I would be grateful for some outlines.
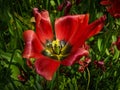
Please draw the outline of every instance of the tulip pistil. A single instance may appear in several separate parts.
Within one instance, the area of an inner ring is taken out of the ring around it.
[[[52,40],[54,41],[47,41],[45,48],[45,50],[43,50],[42,54],[43,52],[43,55],[50,57],[54,59],[61,60],[68,56],[71,49],[70,45],[67,45],[67,49],[66,47],[66,42],[62,40],[63,41],[56,40]],[[65,47],[66,49],[64,49]]]

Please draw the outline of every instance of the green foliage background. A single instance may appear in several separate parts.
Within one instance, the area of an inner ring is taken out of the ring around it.
[[[58,11],[57,8],[63,1],[64,0],[45,0],[47,1],[41,0],[0,0],[0,90],[87,90],[85,89],[92,90],[120,90],[120,75],[119,70],[120,72],[120,51],[115,47],[117,46],[112,46],[112,43],[116,41],[116,37],[120,34],[120,19],[116,19],[114,18],[107,12],[105,7],[100,5],[100,0],[81,0],[80,4],[76,5],[77,4],[73,4],[70,11],[70,14],[82,14],[89,13],[90,15],[90,22],[94,21],[96,19],[105,14],[107,15],[107,20],[105,25],[102,31],[97,35],[89,39],[87,42],[90,46],[90,56],[92,60],[92,61],[88,67],[89,71],[87,70],[83,73],[78,72],[78,65],[74,65],[70,67],[61,66],[59,76],[60,77],[56,78],[57,74],[53,77],[56,77],[51,81],[47,81],[43,78],[35,73],[35,71],[30,69],[26,64],[26,60],[21,57],[24,45],[22,34],[25,30],[30,29],[35,29],[34,24],[34,23],[30,21],[33,16],[32,10],[35,6],[41,10],[45,10],[44,9],[48,10],[50,14],[51,20],[54,24],[55,17],[56,18],[60,17],[64,15],[64,10],[62,11]],[[104,60],[106,69],[107,70],[103,71],[100,69],[95,67],[93,62],[96,60]],[[21,74],[20,70],[24,71],[26,80],[27,81],[23,82],[18,79],[18,75]],[[90,73],[90,79],[89,88],[88,86],[88,73]],[[112,53],[111,48],[114,49],[114,53]],[[71,0],[72,3],[76,2],[73,0]]]

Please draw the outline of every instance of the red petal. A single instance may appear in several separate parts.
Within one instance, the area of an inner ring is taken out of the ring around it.
[[[83,25],[84,25],[84,26],[88,24],[88,17],[87,19],[88,15],[87,14],[85,15],[79,15],[69,16],[71,15],[63,17],[62,17],[56,20],[55,23],[55,30],[57,39],[62,40],[68,41],[70,39],[71,42],[71,38],[74,38],[75,41],[74,35],[75,36],[77,32],[78,34],[78,27],[82,26],[81,27],[82,29]]]
[[[61,62],[62,65],[71,66],[74,62],[78,60],[83,56],[88,56],[89,52],[83,48],[79,48],[76,52],[72,52],[68,57]]]
[[[74,44],[79,42],[79,48],[82,44],[83,46],[83,41],[85,41],[85,38],[82,37],[86,37],[83,35],[87,32],[83,29],[86,28],[88,26],[89,16],[89,14],[86,14],[86,16],[85,14],[83,18],[82,16],[82,20],[80,19],[79,18],[79,22],[77,30],[74,34],[73,36],[69,41],[70,44],[74,45]]]
[[[102,5],[108,5],[112,3],[108,0],[103,0],[99,3]]]
[[[100,19],[98,19],[85,27],[81,29],[81,26],[79,29],[81,30],[80,34],[81,32],[80,36],[79,34],[75,36],[77,37],[74,41],[74,46],[72,50],[75,50],[80,47],[80,46],[84,44],[85,40],[86,40],[91,37],[99,33],[100,31],[100,29],[101,31],[104,25],[104,21],[106,20],[106,16],[101,17]]]
[[[52,80],[54,74],[60,65],[60,62],[58,61],[56,61],[47,57],[44,56],[40,58],[41,59],[36,60],[35,65],[36,72],[42,76],[46,79],[48,80]]]
[[[96,20],[90,24],[89,25],[87,28],[87,38],[89,38],[99,33],[102,29],[104,25],[105,19],[106,21],[106,16],[102,16],[102,17]]]
[[[24,59],[25,58],[29,58],[27,59],[31,58],[35,58],[39,57],[39,55],[41,51],[42,49],[43,51],[43,47],[40,42],[38,38],[33,30],[28,30],[24,32],[23,35],[25,44],[23,54]]]
[[[39,39],[40,39],[43,44],[44,42],[45,44],[46,40],[50,40],[53,39],[53,35],[52,28],[50,20],[48,11],[44,10],[46,11],[39,12],[37,8],[34,8],[33,10],[36,22],[36,34],[37,34]]]

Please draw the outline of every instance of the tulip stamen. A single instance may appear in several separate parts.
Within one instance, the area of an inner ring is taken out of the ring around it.
[[[70,47],[68,47],[67,49],[63,50],[63,48],[65,48],[66,45],[65,41],[62,40],[62,41],[59,41],[59,40],[47,41],[46,46],[45,46],[45,50],[43,51],[43,55],[53,58],[53,59],[61,60],[68,56],[69,54],[68,54],[69,52],[67,51],[70,50]],[[68,50],[67,50],[68,49]]]

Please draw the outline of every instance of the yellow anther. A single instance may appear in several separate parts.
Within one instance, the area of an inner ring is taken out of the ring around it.
[[[60,46],[60,42],[57,38],[57,40],[53,40],[52,42],[52,46],[55,47],[56,46]]]

